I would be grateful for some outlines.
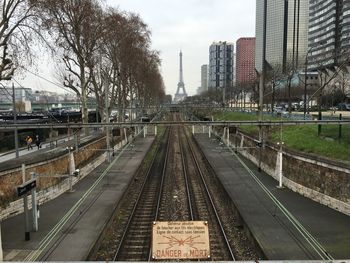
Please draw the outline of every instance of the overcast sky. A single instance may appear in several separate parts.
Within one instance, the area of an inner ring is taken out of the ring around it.
[[[243,37],[252,37],[255,33],[255,0],[141,0],[106,0],[108,5],[119,8],[120,10],[138,13],[141,17],[148,25],[152,33],[152,45],[153,49],[159,50],[162,63],[161,71],[165,82],[167,94],[175,95],[179,78],[179,51],[182,50],[183,55],[184,79],[186,90],[189,95],[194,95],[197,89],[200,85],[200,68],[202,64],[208,64],[208,53],[209,45],[214,41],[226,41],[235,43],[238,38]],[[33,89],[49,89],[61,93],[65,91],[29,75],[25,80],[19,80],[22,84]],[[54,74],[48,72],[53,70],[51,65],[43,62],[39,68],[38,73],[54,81]]]

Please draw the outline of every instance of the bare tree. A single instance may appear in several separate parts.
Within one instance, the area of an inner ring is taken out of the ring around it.
[[[285,76],[284,77],[283,70],[283,66],[280,64],[274,64],[268,68],[266,72],[266,81],[267,83],[264,97],[267,97],[263,99],[267,101],[267,104],[270,100],[271,110],[273,112],[273,108],[277,100],[279,92],[280,93],[281,93],[281,89],[283,89]]]
[[[0,0],[0,11],[2,15],[0,23],[0,81],[5,80],[11,80],[16,69],[26,61],[29,62],[31,61],[32,50],[30,45],[36,36],[41,34],[32,34],[40,32],[37,26],[38,22],[35,11],[35,1],[23,0]]]
[[[100,104],[105,100],[105,88],[108,87],[109,93],[109,113],[114,106],[119,110],[119,117],[121,121],[125,113],[124,109],[128,106],[140,105],[145,106],[145,99],[148,95],[153,94],[155,98],[163,93],[156,94],[144,91],[147,86],[154,87],[162,83],[158,67],[160,62],[158,53],[150,50],[150,33],[146,24],[135,14],[122,13],[114,9],[109,9],[104,18],[104,33],[95,56],[94,63],[91,63],[90,70],[93,91]],[[153,78],[153,86],[148,83],[150,78]],[[158,74],[158,79],[154,76]]]
[[[88,68],[88,61],[97,48],[97,44],[102,32],[101,27],[102,9],[97,0],[68,0],[64,1],[58,0],[42,0],[39,1],[46,27],[55,42],[55,54],[61,58],[67,73],[64,79],[64,85],[74,91],[80,97],[82,104],[82,110],[83,122],[88,123],[88,109],[87,105],[88,87],[91,79]]]
[[[328,93],[337,93],[341,96],[340,97],[338,102],[345,102],[349,96],[350,94],[350,77],[349,70],[347,65],[345,65],[333,81],[333,88],[330,90],[328,90]]]

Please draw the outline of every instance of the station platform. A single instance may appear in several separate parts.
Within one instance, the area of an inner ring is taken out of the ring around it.
[[[87,259],[88,254],[98,238],[105,225],[109,219],[132,178],[154,141],[154,137],[141,138],[137,137],[132,143],[125,147],[121,153],[113,158],[111,163],[104,163],[98,167],[82,180],[75,184],[73,192],[66,192],[55,199],[40,206],[39,230],[36,232],[31,232],[31,239],[25,242],[24,225],[24,218],[23,214],[10,218],[1,222],[2,242],[4,253],[4,261],[83,261]]]
[[[195,134],[194,137],[234,203],[244,221],[268,260],[315,260],[350,259],[350,217],[345,215],[302,196],[286,188],[277,188],[278,182],[267,174],[258,172],[258,168],[240,155],[236,156],[234,152],[221,143],[218,138],[209,138],[207,134]]]

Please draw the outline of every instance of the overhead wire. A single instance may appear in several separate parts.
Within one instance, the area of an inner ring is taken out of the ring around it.
[[[33,72],[22,66],[20,67],[29,73],[33,75],[50,83],[68,92],[72,94],[74,94],[76,93],[72,91],[58,83],[52,81],[38,74]]]

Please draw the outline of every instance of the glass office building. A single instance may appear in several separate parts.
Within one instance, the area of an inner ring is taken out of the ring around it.
[[[346,51],[350,49],[350,1],[344,1],[342,4],[342,22],[341,33],[342,31],[341,45],[343,50]]]
[[[262,68],[262,61],[264,45],[264,23],[266,23],[266,55],[265,60],[273,67],[281,67],[286,68],[287,64],[296,67],[301,67],[304,63],[305,56],[307,51],[308,37],[308,0],[256,0],[256,50],[255,57],[256,69],[260,72]],[[267,13],[264,17],[264,9]],[[263,20],[266,16],[266,21]],[[266,10],[264,7],[266,3]]]
[[[340,10],[339,1],[329,0],[310,0],[310,9],[309,32],[309,44],[310,54],[308,60],[310,69],[333,65],[337,60],[337,52],[340,46],[340,20],[339,12]]]
[[[309,62],[310,68],[314,69],[319,68],[331,67],[337,64],[341,64],[349,55],[350,41],[350,2],[347,0],[310,0],[309,40],[309,47],[310,51]]]

